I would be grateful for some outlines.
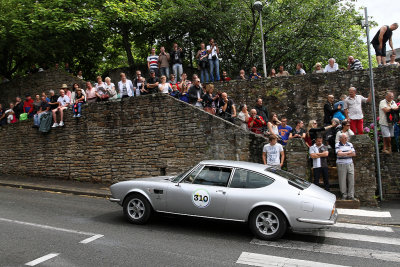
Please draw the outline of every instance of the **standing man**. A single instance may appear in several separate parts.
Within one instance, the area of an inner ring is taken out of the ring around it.
[[[170,75],[169,67],[170,55],[169,53],[165,52],[165,48],[163,45],[160,49],[160,53],[158,57],[158,66],[160,70],[160,74],[161,76],[164,75],[167,77],[171,76]]]
[[[180,81],[180,78],[183,73],[183,68],[182,66],[184,54],[182,48],[179,48],[177,43],[174,43],[173,45],[173,49],[170,54],[170,56],[173,72],[178,81]]]
[[[371,42],[375,50],[376,54],[376,59],[379,67],[386,65],[386,44],[389,40],[389,44],[392,49],[392,54],[396,54],[394,49],[393,47],[392,36],[392,32],[398,28],[398,24],[397,23],[393,23],[390,27],[386,25],[381,27],[380,29],[376,34]]]
[[[147,57],[147,62],[149,73],[153,70],[156,74],[157,76],[159,75],[159,71],[158,62],[159,56],[157,56],[155,52],[156,52],[155,48],[152,48],[151,51],[151,55]]]
[[[280,121],[281,121],[281,123],[278,127],[278,131],[280,136],[281,136],[281,140],[280,142],[283,146],[287,146],[286,145],[289,139],[289,136],[292,130],[292,126],[291,128],[288,124],[287,126],[287,118],[283,116]]]
[[[368,98],[366,98],[361,95],[356,95],[356,89],[355,87],[351,87],[350,89],[349,87],[349,95],[344,101],[344,107],[345,115],[347,120],[350,120],[350,129],[355,133],[353,134],[358,135],[363,134],[363,118],[362,103],[370,103],[371,101],[371,94],[369,94]]]
[[[217,44],[215,43],[213,38],[211,38],[209,42],[209,46],[208,44],[206,48],[207,49],[209,64],[210,82],[218,81],[220,80],[219,69],[219,59],[218,55],[220,52]],[[214,80],[214,75],[213,73],[215,69],[215,78]]]
[[[263,160],[263,163],[269,167],[279,169],[283,166],[284,160],[285,157],[283,148],[281,144],[277,143],[277,137],[273,135],[269,137],[270,143],[265,145],[263,148],[263,152],[262,156]]]
[[[346,134],[342,134],[340,137],[340,141],[335,145],[335,149],[337,156],[337,161],[336,159],[338,174],[339,184],[341,195],[341,199],[344,200],[348,199],[351,200],[355,200],[354,195],[354,166],[353,162],[352,157],[356,156],[355,150],[352,144],[348,142],[348,138]]]
[[[380,101],[379,108],[379,125],[380,123],[383,139],[383,148],[382,152],[387,154],[391,154],[392,150],[391,143],[391,138],[394,137],[394,126],[395,120],[394,122],[393,112],[398,112],[398,107],[394,100],[394,96],[392,92],[387,92],[384,100]]]
[[[341,106],[339,105],[336,110],[334,107],[334,96],[332,95],[328,95],[326,104],[324,106],[324,126],[329,125],[330,125],[333,117],[336,112],[337,111],[341,109]]]
[[[315,185],[319,186],[319,180],[322,173],[324,183],[324,187],[326,191],[329,191],[329,184],[328,169],[327,158],[329,154],[328,149],[322,142],[323,140],[322,136],[318,136],[315,140],[315,144],[309,148],[309,152],[310,156],[313,160],[313,164],[314,182]]]

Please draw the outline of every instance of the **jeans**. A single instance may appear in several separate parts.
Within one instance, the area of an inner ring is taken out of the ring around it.
[[[209,66],[210,78],[210,82],[218,81],[220,80],[219,69],[219,60],[217,57],[215,60],[211,59],[209,59]],[[214,81],[214,77],[213,73],[215,69],[215,79]]]
[[[182,64],[177,63],[173,65],[173,72],[175,76],[177,81],[180,81],[182,73],[183,73],[183,69]]]
[[[74,105],[73,110],[73,114],[76,115],[81,114],[81,107],[83,103],[78,103]]]
[[[203,83],[207,83],[209,82],[208,69],[206,68],[201,68],[200,70],[201,78],[201,82]]]
[[[34,125],[39,127],[40,125],[40,120],[41,116],[47,113],[48,112],[43,112],[39,114],[35,114],[33,118],[34,118]]]
[[[169,80],[170,70],[169,72],[169,67],[161,67],[160,70],[160,76],[165,75],[167,77],[167,81]]]
[[[328,172],[328,168],[326,167],[318,167],[320,168],[315,168],[313,169],[314,175],[314,184],[318,186],[319,186],[319,180],[322,173],[324,184],[324,186],[325,190],[329,191],[329,183]]]

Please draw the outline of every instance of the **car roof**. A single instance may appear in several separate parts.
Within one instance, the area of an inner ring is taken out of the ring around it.
[[[266,170],[267,166],[262,164],[255,163],[242,161],[222,160],[203,160],[205,161],[201,161],[200,164],[213,165],[218,165],[227,166],[231,167],[242,168],[259,172],[266,172]]]

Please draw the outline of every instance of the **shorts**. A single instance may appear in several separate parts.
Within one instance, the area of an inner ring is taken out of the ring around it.
[[[387,126],[381,125],[382,136],[385,138],[392,137],[394,137],[394,129],[393,125],[389,126]]]
[[[375,48],[376,56],[382,56],[386,57],[386,44],[383,44],[382,49],[383,50],[379,50],[379,44],[375,45],[377,44],[373,44],[374,50]]]

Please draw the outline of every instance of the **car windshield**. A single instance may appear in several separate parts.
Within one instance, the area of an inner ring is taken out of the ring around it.
[[[293,186],[302,190],[306,189],[307,188],[311,185],[311,183],[289,172],[284,171],[279,169],[275,169],[275,168],[270,167],[266,169],[266,171],[274,173],[288,180],[288,183]]]
[[[185,175],[186,174],[194,167],[190,167],[190,168],[179,174],[170,178],[170,182],[171,181],[175,183],[179,182]]]

